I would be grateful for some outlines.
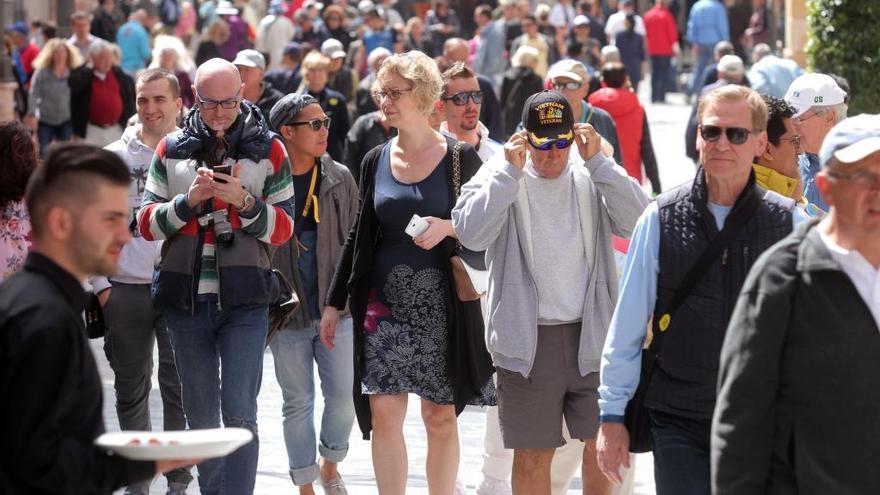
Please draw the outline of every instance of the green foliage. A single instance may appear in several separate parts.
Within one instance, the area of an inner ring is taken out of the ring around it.
[[[855,115],[859,113],[880,113],[880,0],[807,0],[809,32],[809,39],[806,48],[810,70],[818,72],[835,74],[845,77],[850,85],[849,115]]]

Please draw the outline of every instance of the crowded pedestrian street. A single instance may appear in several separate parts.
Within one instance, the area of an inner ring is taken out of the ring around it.
[[[876,419],[880,413],[880,97],[873,54],[880,53],[880,3],[874,0],[115,0],[0,0],[0,397],[0,495],[651,495],[872,494],[880,484]]]

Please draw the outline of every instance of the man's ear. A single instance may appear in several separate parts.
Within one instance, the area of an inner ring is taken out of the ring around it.
[[[834,205],[834,198],[830,180],[825,169],[818,172],[815,176],[815,184],[824,202],[830,207]]]
[[[73,219],[69,210],[60,206],[52,206],[49,210],[46,216],[46,226],[45,233],[55,240],[68,240],[72,234],[73,228]]]
[[[772,151],[773,144],[768,141],[763,152],[759,155],[764,161],[771,162],[774,160],[774,155]]]

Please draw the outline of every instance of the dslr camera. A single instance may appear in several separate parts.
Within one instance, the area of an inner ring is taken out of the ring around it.
[[[225,209],[221,210],[215,210],[198,218],[199,225],[205,227],[212,224],[216,242],[221,245],[226,246],[232,244],[234,237],[231,225],[228,219],[228,212]]]

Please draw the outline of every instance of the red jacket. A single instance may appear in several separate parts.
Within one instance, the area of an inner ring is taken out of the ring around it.
[[[635,178],[641,185],[642,181],[641,160],[641,144],[645,114],[636,94],[627,88],[610,88],[606,87],[598,90],[589,96],[588,100],[590,104],[607,111],[612,117],[617,127],[618,135],[624,167],[629,175]]]
[[[645,13],[643,17],[646,31],[647,49],[649,56],[673,56],[673,46],[678,40],[678,31],[674,18],[667,8],[663,8],[658,4]]]

